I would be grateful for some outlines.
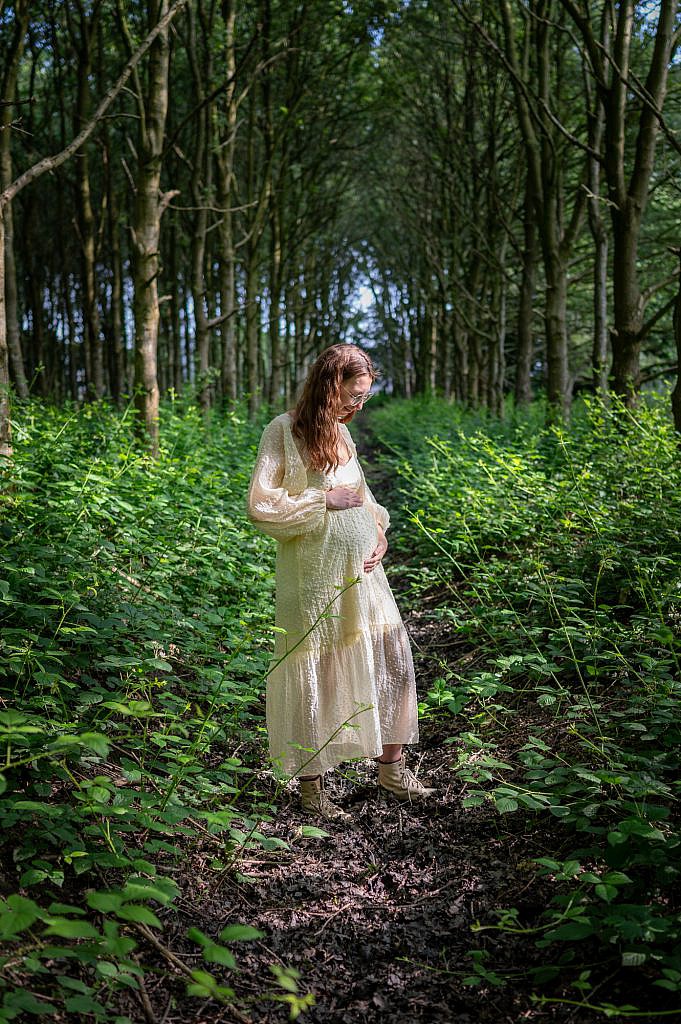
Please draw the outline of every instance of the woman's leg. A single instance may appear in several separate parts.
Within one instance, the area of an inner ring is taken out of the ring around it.
[[[387,744],[383,746],[381,756],[377,759],[379,763],[394,763],[401,760],[403,748],[401,744]]]

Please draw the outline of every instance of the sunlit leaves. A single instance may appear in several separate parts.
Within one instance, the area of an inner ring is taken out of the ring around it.
[[[13,989],[4,991],[0,1019],[59,1008],[67,1015],[90,1014],[94,1020],[118,1020],[103,1004],[115,1005],[117,988],[135,988],[141,968],[131,959],[140,930],[160,931],[178,896],[178,885],[157,866],[181,855],[173,840],[194,837],[197,819],[221,821],[253,846],[276,843],[228,805],[250,777],[250,767],[230,755],[232,747],[248,737],[270,643],[266,628],[272,582],[270,545],[253,532],[242,514],[243,493],[259,429],[234,412],[210,434],[194,410],[167,417],[162,434],[165,453],[156,465],[129,455],[134,442],[128,426],[103,406],[90,406],[73,415],[34,405],[23,424],[18,407],[12,529],[0,532],[0,556],[3,566],[1,616],[0,685],[10,699],[0,712],[0,740],[6,789],[0,808],[0,826],[13,840],[19,891],[0,901],[0,937],[8,946],[28,948],[24,977],[43,1000]],[[205,977],[194,984],[229,1000],[231,990]],[[234,955],[216,941],[211,962],[231,967]],[[260,931],[238,924],[232,940],[260,937]],[[49,901],[67,882],[73,905]],[[70,966],[56,973],[44,967],[49,960]]]
[[[677,965],[667,951],[681,936],[672,906],[681,871],[681,835],[676,818],[678,751],[681,734],[679,666],[681,543],[681,465],[665,397],[642,406],[634,417],[615,401],[607,408],[592,400],[576,407],[571,428],[547,429],[533,410],[502,423],[482,424],[437,400],[386,405],[373,413],[372,429],[385,444],[387,469],[395,474],[404,507],[394,515],[393,548],[410,561],[405,572],[417,614],[429,618],[438,643],[436,664],[425,663],[433,679],[420,706],[421,714],[450,722],[453,771],[464,787],[462,806],[471,816],[495,817],[498,829],[521,827],[530,834],[547,812],[561,837],[561,859],[540,853],[534,870],[553,895],[529,930],[540,948],[581,946],[587,939],[601,942],[604,956],[635,943],[631,963],[656,964],[658,987],[675,989]],[[504,908],[494,929],[513,932],[523,927],[517,908]],[[482,959],[467,983],[504,983]],[[555,966],[536,978],[537,984],[557,979],[564,970]],[[577,971],[573,986],[586,993],[592,981]],[[521,744],[508,742],[520,730]]]

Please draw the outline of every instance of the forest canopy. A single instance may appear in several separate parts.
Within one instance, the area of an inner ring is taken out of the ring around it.
[[[60,401],[135,396],[141,418],[156,445],[159,396],[192,392],[204,408],[248,395],[252,413],[263,402],[288,404],[313,356],[332,341],[360,340],[374,349],[389,389],[404,396],[431,391],[500,413],[510,392],[521,405],[539,393],[565,415],[577,390],[611,388],[632,401],[639,388],[673,375],[677,361],[672,309],[678,304],[679,138],[678,6],[676,1],[621,3],[572,0],[287,2],[223,0],[19,2],[0,7],[2,216],[5,266],[0,338],[0,385]],[[20,175],[65,149],[84,128],[90,132],[74,153],[23,182]],[[97,105],[117,87],[103,115]]]

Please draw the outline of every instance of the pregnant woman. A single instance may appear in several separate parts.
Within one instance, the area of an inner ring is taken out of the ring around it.
[[[376,502],[366,483],[347,425],[368,399],[376,373],[368,356],[354,345],[338,344],[326,349],[313,364],[295,409],[277,417],[264,429],[249,490],[248,511],[254,525],[277,540],[275,640],[274,658],[267,685],[267,722],[271,757],[291,776],[300,776],[303,810],[331,820],[349,817],[324,793],[324,772],[350,758],[375,758],[379,764],[379,785],[402,801],[423,799],[433,794],[406,767],[402,746],[419,740],[413,663],[408,638],[380,561],[387,548],[388,512]]]

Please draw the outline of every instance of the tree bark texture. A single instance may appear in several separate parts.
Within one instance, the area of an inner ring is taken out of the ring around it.
[[[12,162],[11,145],[12,127],[15,109],[17,77],[24,46],[29,14],[29,0],[21,0],[16,6],[12,37],[2,73],[2,85],[0,96],[0,191],[4,191],[12,181]],[[25,399],[28,395],[28,383],[26,377],[20,336],[14,239],[14,222],[12,205],[8,202],[4,216],[4,280],[6,332],[13,380],[18,396]]]
[[[77,181],[76,188],[79,237],[82,261],[82,284],[84,327],[84,347],[87,389],[88,396],[97,399],[103,396],[105,389],[103,350],[101,334],[101,320],[97,293],[96,270],[96,230],[92,199],[88,145],[83,145],[76,155]],[[89,18],[80,2],[76,4],[79,24],[76,40],[76,51],[78,55],[77,80],[77,102],[74,120],[76,134],[87,124],[90,114],[90,81],[92,70],[92,44],[101,8],[101,2],[94,3]]]
[[[531,375],[533,356],[533,307],[538,251],[535,212],[528,179],[526,179],[523,223],[524,241],[522,253],[522,271],[517,319],[516,344],[515,402],[519,406],[525,406],[532,400]]]
[[[160,271],[159,245],[162,214],[172,194],[161,195],[160,184],[165,127],[168,105],[168,82],[170,55],[167,29],[155,38],[150,50],[147,83],[144,96],[138,96],[139,122],[138,145],[138,162],[133,220],[131,228],[134,258],[135,374],[134,378],[135,400],[140,425],[149,440],[152,453],[156,458],[159,450],[159,391],[157,375],[157,357],[159,321],[158,278]],[[153,8],[155,24],[167,14],[167,0],[160,0]]]
[[[675,428],[680,436],[679,440],[681,444],[681,246],[674,251],[679,261],[679,274],[676,298],[673,315],[673,323],[677,362],[677,373],[675,386],[672,393],[672,408]]]
[[[219,227],[219,291],[220,299],[222,356],[221,381],[223,399],[234,402],[238,396],[236,320],[234,221],[233,207],[235,192],[235,175],[234,168],[237,127],[237,98],[235,33],[236,17],[236,0],[222,0],[222,14],[224,25],[224,39],[225,85],[223,111],[225,129],[217,153],[218,181],[218,194],[221,216]]]

